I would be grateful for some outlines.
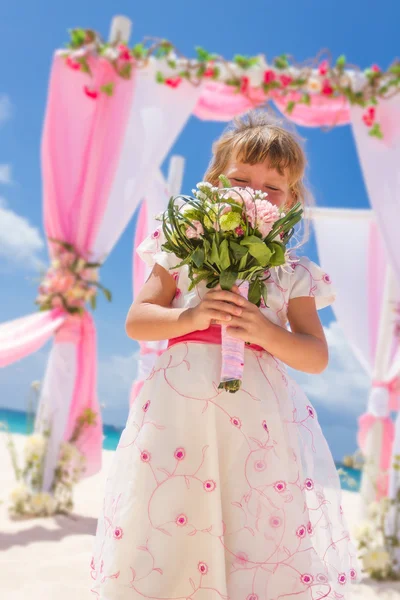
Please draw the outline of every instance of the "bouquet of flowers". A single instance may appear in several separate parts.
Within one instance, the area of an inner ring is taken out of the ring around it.
[[[163,230],[166,240],[162,250],[175,254],[181,262],[176,267],[187,265],[192,288],[205,280],[208,289],[220,285],[223,290],[231,290],[234,285],[238,285],[241,294],[248,297],[249,301],[260,307],[262,300],[267,304],[267,288],[265,283],[269,276],[269,268],[285,265],[286,259],[286,247],[294,232],[294,227],[302,218],[302,206],[298,203],[285,213],[267,200],[267,194],[247,188],[231,187],[228,179],[221,174],[222,189],[205,182],[199,183],[192,197],[182,196],[171,198],[162,219]],[[226,326],[222,326],[222,368],[220,388],[233,393],[240,389],[243,369],[244,343],[226,334]]]

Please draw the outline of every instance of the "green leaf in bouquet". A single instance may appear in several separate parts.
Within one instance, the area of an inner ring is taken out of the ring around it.
[[[206,286],[208,290],[209,289],[212,289],[216,287],[218,285],[219,281],[219,277],[216,277],[210,280],[209,281]]]
[[[200,268],[204,265],[205,255],[204,251],[202,247],[198,247],[193,252],[191,257],[196,267]]]
[[[238,277],[238,273],[236,272],[231,271],[227,270],[223,270],[220,275],[219,280],[220,285],[223,290],[231,290],[234,285],[235,284]]]
[[[212,242],[210,259],[213,264],[219,265],[220,259],[217,241],[215,236],[214,235]]]
[[[245,256],[247,256],[248,252],[247,248],[232,240],[230,243],[230,247],[233,255],[236,260],[240,260]]]
[[[262,297],[266,306],[268,306],[267,297],[268,299],[268,290],[266,284],[263,282],[262,281],[261,287],[261,291]]]
[[[196,287],[199,283],[205,280],[210,280],[211,275],[211,271],[205,269],[203,270],[196,271],[195,275],[191,278],[191,282],[188,289],[190,291]],[[215,279],[214,277],[213,280]]]
[[[220,266],[222,270],[225,270],[229,268],[231,264],[231,262],[229,254],[229,249],[228,240],[224,239],[221,244],[219,249],[220,261]]]
[[[257,237],[253,235],[245,238],[241,241],[241,245],[248,247],[249,253],[258,261],[261,266],[267,266],[271,257],[272,252],[264,242],[264,241]]]
[[[246,269],[247,262],[249,254],[246,251],[246,255],[243,256],[240,260],[239,266],[239,270],[242,271]]]
[[[282,243],[274,241],[269,244],[269,248],[273,251],[272,255],[270,259],[270,264],[273,268],[285,264],[285,247]]]
[[[225,175],[221,174],[219,177],[219,179],[222,184],[224,188],[230,188],[232,187],[230,181]]]
[[[260,304],[261,298],[261,281],[257,278],[253,280],[252,280],[249,287],[248,300],[252,303],[258,306]]]
[[[92,310],[95,310],[97,305],[97,301],[96,296],[92,296],[90,299],[90,303]]]

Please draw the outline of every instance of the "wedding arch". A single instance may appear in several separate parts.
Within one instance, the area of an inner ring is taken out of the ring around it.
[[[109,299],[110,293],[98,282],[99,269],[140,205],[135,245],[149,230],[153,214],[159,211],[160,195],[147,192],[158,176],[161,165],[191,114],[202,120],[227,121],[253,107],[271,102],[296,125],[325,128],[351,125],[372,209],[369,218],[353,220],[349,240],[359,225],[360,251],[369,252],[357,265],[355,247],[339,261],[326,243],[347,237],[330,233],[337,216],[320,214],[316,221],[317,240],[327,267],[335,275],[340,294],[336,315],[346,334],[371,376],[371,393],[365,415],[361,418],[360,441],[368,460],[375,464],[375,478],[382,466],[389,466],[394,432],[389,410],[397,408],[400,359],[395,331],[394,303],[399,302],[400,256],[398,249],[397,219],[400,212],[400,180],[398,174],[400,154],[400,62],[395,62],[385,71],[375,64],[365,70],[348,67],[344,55],[333,61],[326,55],[299,66],[286,54],[268,62],[264,56],[250,57],[239,55],[230,61],[197,47],[195,59],[183,57],[169,41],[150,39],[129,48],[131,22],[123,16],[114,19],[108,44],[103,42],[93,30],[73,29],[68,47],[54,54],[42,140],[43,212],[51,265],[37,297],[40,312],[0,325],[0,366],[5,366],[37,350],[52,337],[54,341],[45,375],[35,430],[51,427],[44,477],[44,489],[50,490],[61,441],[70,439],[86,410],[91,416],[76,444],[86,459],[86,477],[96,473],[101,465],[102,425],[96,390],[96,338],[94,322],[86,303],[95,306],[97,290],[101,288]],[[359,276],[362,263],[364,319],[352,320],[349,277]],[[141,283],[144,274],[139,268],[134,269],[134,286]],[[367,501],[375,492],[365,484],[362,492]],[[146,353],[159,352],[159,348],[142,347],[142,362]],[[396,453],[400,444],[400,422],[396,427]],[[340,227],[350,222],[343,218]]]

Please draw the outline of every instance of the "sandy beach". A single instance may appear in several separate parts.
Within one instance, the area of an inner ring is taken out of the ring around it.
[[[7,497],[14,485],[14,477],[4,434],[0,434],[0,456],[1,472],[0,495],[0,583],[1,598],[6,600],[91,600],[95,597],[90,592],[89,566],[91,555],[93,537],[96,528],[97,516],[101,509],[103,490],[114,452],[110,451],[103,451],[103,467],[101,472],[95,476],[82,482],[76,487],[74,513],[68,517],[61,516],[31,520],[11,521],[7,513]],[[400,584],[376,584],[366,581],[354,586],[350,600],[400,600]],[[359,495],[356,493],[344,491],[343,496],[343,504],[350,527],[357,522]],[[18,450],[22,451],[25,436],[15,434],[14,438]]]

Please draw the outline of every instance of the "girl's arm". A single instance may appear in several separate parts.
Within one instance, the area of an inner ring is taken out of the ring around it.
[[[198,306],[194,308],[172,308],[171,305],[176,292],[176,283],[166,269],[156,263],[150,276],[132,305],[127,316],[125,328],[128,336],[138,341],[154,341],[165,340],[185,335],[194,331],[207,329],[213,321],[228,322],[234,315],[238,316],[242,312],[243,299],[237,294],[216,289],[208,292]]]
[[[288,318],[291,328],[291,332],[269,321],[256,306],[246,300],[241,318],[233,318],[228,328],[229,334],[245,341],[259,345],[274,356],[296,370],[314,374],[321,373],[326,367],[328,363],[328,348],[324,332],[318,316],[314,297],[300,297],[289,300],[288,313]]]

